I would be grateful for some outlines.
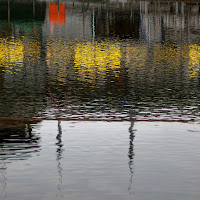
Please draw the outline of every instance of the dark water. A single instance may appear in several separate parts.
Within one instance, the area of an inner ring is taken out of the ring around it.
[[[199,61],[200,57],[199,36],[200,19],[199,8],[199,3],[128,1],[108,1],[104,2],[98,1],[74,1],[60,2],[59,7],[57,2],[46,3],[45,1],[0,1],[0,108],[0,117],[31,117],[54,118],[60,117],[69,118],[88,118],[131,119],[181,119],[188,120],[199,119],[199,98],[200,94],[199,75]]]
[[[7,1],[1,0],[0,5],[0,189],[0,200],[61,200],[68,199],[98,200],[102,199],[113,200],[131,199],[142,200],[152,199],[157,200],[200,200],[199,188],[200,182],[199,168],[200,164],[199,145],[200,130],[199,126],[200,112],[200,5],[198,1],[187,2],[151,1],[69,1],[11,0]],[[118,119],[124,122],[107,122]]]

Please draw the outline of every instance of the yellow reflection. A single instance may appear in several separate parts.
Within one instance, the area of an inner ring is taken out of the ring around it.
[[[189,76],[190,78],[195,77],[197,77],[199,75],[200,67],[200,46],[194,45],[190,45],[189,48]]]
[[[23,61],[24,54],[23,49],[24,51],[24,47],[21,41],[16,42],[12,41],[10,41],[8,45],[8,55],[9,55],[8,57],[11,64],[15,65],[20,64],[18,65],[22,65]]]
[[[7,39],[0,39],[0,65],[7,68],[3,71],[5,71],[12,74],[13,73],[15,72],[15,69],[12,69],[17,66],[17,67],[21,67],[23,63],[24,52],[24,48],[23,44],[21,40],[14,41],[13,37],[12,39],[8,41]]]
[[[6,40],[4,39],[0,39],[0,66],[4,65],[4,64],[6,61],[7,53],[6,48],[7,50]]]
[[[174,45],[164,44],[158,44],[154,46],[154,67],[156,67],[158,66],[162,68],[161,70],[164,71],[169,71],[171,67],[172,68],[176,68],[180,63],[180,54],[181,56],[180,48]]]
[[[121,59],[122,55],[121,57],[120,43],[116,43],[112,44],[107,42],[101,42],[99,43],[95,42],[93,43],[89,42],[85,43],[77,44],[75,48],[75,56],[74,60],[75,68],[78,69],[78,76],[79,80],[88,82],[92,82],[96,79],[103,78],[105,78],[106,73],[109,69],[113,72],[115,77],[118,77]]]
[[[5,39],[0,38],[0,65],[1,67],[5,67],[4,71],[7,73],[16,73],[20,71],[24,61],[32,62],[33,63],[37,61],[40,55],[40,47],[38,42],[33,39],[30,39],[25,37],[21,39],[10,38],[12,39],[5,38]]]

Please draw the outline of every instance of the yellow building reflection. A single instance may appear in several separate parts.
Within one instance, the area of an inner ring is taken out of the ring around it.
[[[75,48],[75,54],[74,61],[75,67],[78,71],[77,74],[80,81],[91,82],[91,83],[95,81],[95,80],[104,79],[109,70],[110,72],[114,74],[115,78],[119,76],[119,70],[122,56],[121,53],[120,43],[112,43],[101,41],[103,42],[96,42],[92,43],[92,42],[81,43],[76,45]]]
[[[114,77],[119,77],[119,71],[122,55],[121,57],[121,52],[120,43],[112,43],[101,41],[103,42],[87,42],[74,44],[69,41],[55,40],[49,39],[47,45],[47,64],[49,73],[53,79],[54,76],[61,84],[66,82],[68,77],[71,79],[77,78],[80,81],[91,83],[95,82],[104,82],[107,73],[112,73]]]
[[[15,70],[20,70],[19,68],[21,67],[23,63],[24,51],[24,46],[21,40],[19,40],[15,41],[13,37],[11,40],[5,39],[0,39],[0,65],[1,67],[5,67],[5,70],[3,71],[7,72],[11,73],[11,74],[15,72]]]
[[[200,46],[196,45],[190,45],[189,48],[189,67],[188,65],[189,69],[189,76],[190,78],[194,77],[198,77],[199,76],[200,66]]]
[[[1,67],[5,68],[1,71],[5,71],[7,73],[12,73],[10,74],[17,73],[19,70],[20,72],[24,62],[25,61],[26,61],[34,63],[39,58],[40,54],[40,47],[38,42],[33,40],[28,39],[24,37],[25,38],[20,39],[12,38],[0,38],[0,67]]]

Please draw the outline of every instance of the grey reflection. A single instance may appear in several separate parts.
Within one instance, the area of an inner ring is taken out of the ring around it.
[[[132,198],[133,198],[134,193],[133,184],[134,167],[134,155],[135,157],[134,150],[134,145],[133,141],[134,143],[135,131],[137,130],[133,129],[134,127],[134,122],[135,121],[131,120],[131,124],[129,128],[129,134],[130,132],[129,139],[130,139],[129,144],[129,149],[128,153],[129,161],[128,163],[130,172],[130,178],[129,182],[128,191],[129,191]]]
[[[3,159],[2,156],[2,152],[4,151],[3,148],[0,148],[1,153],[0,154],[0,199],[6,199],[7,197],[7,173],[6,171],[7,167],[5,161],[4,157]]]
[[[63,197],[63,193],[62,195],[63,187],[62,185],[63,177],[62,173],[63,169],[61,165],[62,154],[64,150],[63,148],[62,137],[62,131],[61,122],[62,121],[58,120],[58,133],[56,137],[57,141],[56,146],[57,144],[57,155],[56,159],[57,163],[58,181],[58,185],[57,186],[58,192],[56,196],[58,197],[59,195],[62,199]]]

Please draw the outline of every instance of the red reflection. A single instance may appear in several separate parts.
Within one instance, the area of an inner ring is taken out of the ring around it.
[[[61,24],[65,23],[65,6],[64,4],[50,3],[49,6],[49,22],[53,24]]]

